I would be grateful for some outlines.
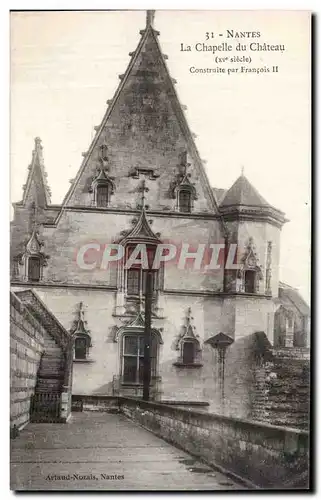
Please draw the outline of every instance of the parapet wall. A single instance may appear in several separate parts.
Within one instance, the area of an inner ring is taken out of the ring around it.
[[[240,478],[251,487],[260,487],[272,489],[288,489],[297,488],[308,489],[309,485],[308,469],[309,435],[307,431],[277,426],[212,414],[191,411],[167,405],[119,397],[119,408],[121,412],[158,436],[214,466],[220,468],[236,477]]]

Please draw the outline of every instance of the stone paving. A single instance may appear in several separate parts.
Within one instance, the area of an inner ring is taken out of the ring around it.
[[[28,424],[16,439],[11,441],[11,489],[18,490],[175,490],[241,490],[246,489],[223,474],[203,464],[188,454],[176,448],[129,420],[124,415],[92,412],[73,413],[68,424]]]

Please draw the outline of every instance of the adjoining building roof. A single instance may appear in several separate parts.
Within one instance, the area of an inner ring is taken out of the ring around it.
[[[284,307],[292,309],[296,309],[302,316],[310,316],[310,309],[308,305],[299,293],[298,290],[284,283],[280,282],[279,285],[279,298],[281,303]]]
[[[227,190],[224,197],[220,203],[221,207],[240,205],[250,206],[267,207],[271,206],[259,193],[251,184],[246,177],[242,174],[234,183],[229,190]]]

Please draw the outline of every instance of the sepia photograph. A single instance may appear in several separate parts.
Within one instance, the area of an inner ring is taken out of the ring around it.
[[[16,491],[229,491],[310,490],[310,429],[311,147],[311,12],[302,10],[30,10],[10,11],[10,489]]]

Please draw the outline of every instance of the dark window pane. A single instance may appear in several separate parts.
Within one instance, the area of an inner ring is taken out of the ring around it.
[[[28,262],[28,279],[32,281],[39,281],[40,279],[40,259],[37,257],[29,257]]]
[[[182,212],[191,212],[191,194],[190,192],[185,190],[181,190],[180,192],[179,190],[179,210]]]
[[[156,287],[157,272],[153,272],[150,276],[152,281],[152,290],[154,294]],[[143,271],[142,275],[143,285],[143,289],[142,291],[145,296],[146,291],[147,275],[147,273]]]
[[[128,383],[136,383],[137,375],[137,357],[128,356],[124,356],[124,363],[123,378],[123,382]]]
[[[127,270],[127,294],[130,295],[139,295],[140,289],[140,273],[141,273],[140,269],[135,269],[130,268],[132,269]]]
[[[139,359],[139,383],[143,384],[144,376],[144,359],[145,358],[141,357]]]
[[[184,342],[183,347],[183,363],[186,364],[190,364],[194,363],[194,358],[195,344],[192,342]]]
[[[157,356],[157,339],[155,335],[152,336],[151,351],[151,358],[156,358]]]
[[[78,359],[86,359],[87,349],[87,344],[86,339],[82,338],[76,338],[75,341],[75,358]]]
[[[108,205],[108,195],[109,193],[108,186],[97,186],[96,190],[96,194],[97,206],[100,207],[107,207]]]
[[[144,352],[145,340],[143,336],[139,337],[139,354],[140,356],[144,356]]]
[[[124,339],[124,355],[133,355],[137,356],[138,354],[138,337],[136,336],[125,336]]]
[[[255,289],[256,273],[255,271],[247,270],[249,271],[245,271],[245,292],[250,293],[255,293]]]

